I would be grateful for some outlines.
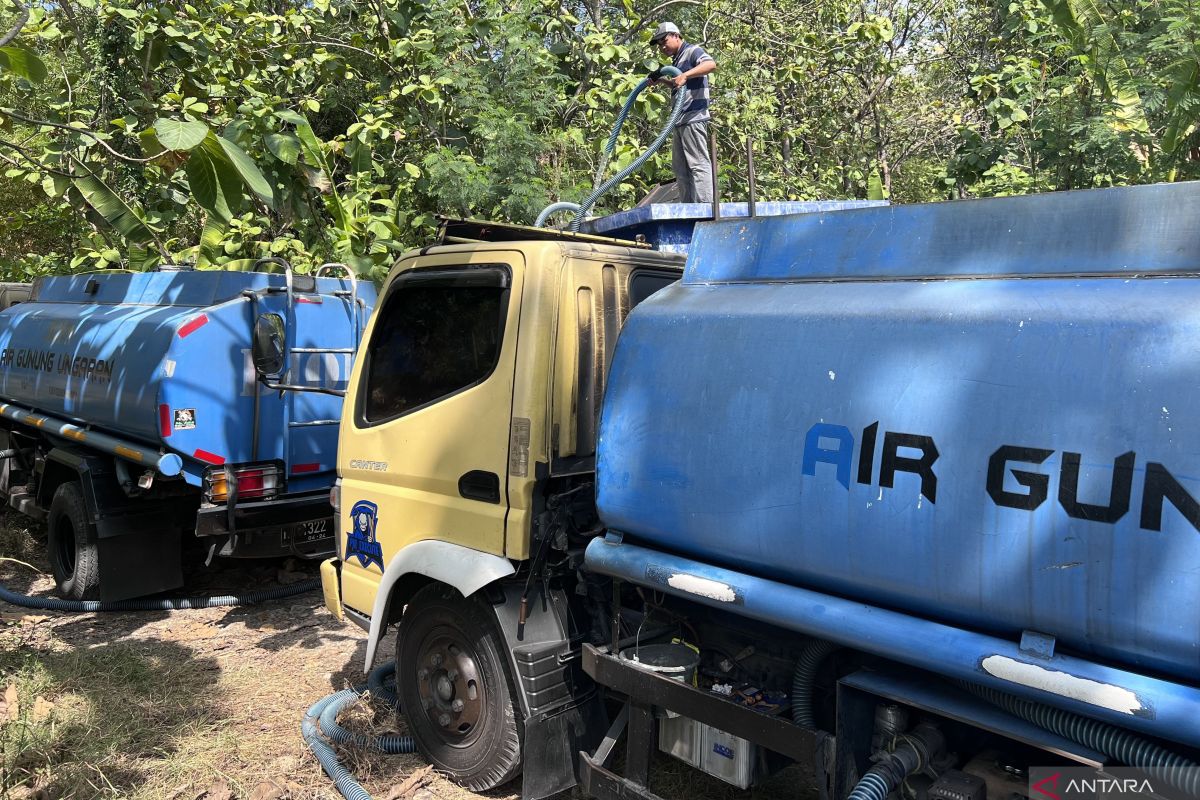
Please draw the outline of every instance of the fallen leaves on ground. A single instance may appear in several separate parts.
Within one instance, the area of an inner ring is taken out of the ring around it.
[[[32,714],[32,720],[39,723],[49,717],[54,707],[54,703],[39,695],[35,699]]]
[[[15,683],[10,683],[5,690],[3,701],[0,701],[0,708],[3,712],[0,716],[0,723],[10,721],[18,721],[20,712],[17,687]]]
[[[223,779],[218,779],[214,784],[196,796],[194,800],[233,800],[233,794],[227,782]]]
[[[431,782],[436,776],[431,765],[418,770],[401,783],[397,785],[386,795],[385,800],[403,800],[416,793],[416,791]]]

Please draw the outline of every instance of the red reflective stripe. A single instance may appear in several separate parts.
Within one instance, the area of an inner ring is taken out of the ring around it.
[[[207,315],[201,314],[184,325],[177,331],[180,338],[186,337],[204,325],[209,321]]]
[[[320,463],[305,463],[303,464],[296,464],[292,466],[292,474],[314,472],[319,471],[320,467]]]
[[[297,303],[314,304],[322,304],[323,302],[320,298],[312,298],[304,296],[298,296],[296,299]]]
[[[160,426],[161,437],[166,438],[170,436],[172,432],[171,413],[168,404],[160,404],[159,408]]]
[[[225,463],[225,460],[223,456],[217,455],[201,449],[196,449],[192,455],[197,459],[215,465],[221,465]]]

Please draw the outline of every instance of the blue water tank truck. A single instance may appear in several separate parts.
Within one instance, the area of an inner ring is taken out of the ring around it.
[[[143,273],[105,272],[39,278],[28,301],[0,311],[0,493],[11,507],[47,523],[48,556],[59,592],[73,599],[119,600],[177,588],[182,584],[181,551],[189,542],[203,545],[209,557],[322,556],[332,549],[330,487],[333,481],[341,396],[361,333],[373,307],[376,292],[338,265],[328,265],[315,276],[295,274],[286,262],[269,258],[282,273],[165,269]],[[265,379],[256,380],[255,360]]]
[[[698,223],[679,279],[679,257],[656,252],[651,211],[634,211],[643,241],[611,219],[600,239],[477,225],[402,259],[393,270],[354,371],[341,431],[338,559],[321,567],[329,608],[368,630],[367,667],[388,627],[397,624],[396,692],[419,751],[441,771],[476,791],[522,776],[523,798],[543,798],[576,782],[603,800],[653,799],[652,756],[665,753],[741,789],[794,761],[821,798],[1073,798],[1131,779],[1141,796],[1198,797],[1200,780],[1200,455],[1197,446],[1200,332],[1200,182],[922,205],[877,207]],[[452,372],[415,366],[402,343],[442,330],[462,330]],[[422,392],[390,392],[393,373]],[[455,320],[460,308],[484,308],[488,314]]]

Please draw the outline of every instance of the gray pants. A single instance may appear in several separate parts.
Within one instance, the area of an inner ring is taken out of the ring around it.
[[[697,202],[711,203],[713,199],[712,178],[712,167],[709,154],[708,131],[708,120],[676,126],[673,134],[672,151],[672,168],[676,179],[680,202],[688,203]]]

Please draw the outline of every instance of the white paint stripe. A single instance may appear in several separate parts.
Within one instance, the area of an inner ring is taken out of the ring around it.
[[[675,573],[668,578],[668,585],[681,591],[723,602],[732,603],[736,601],[736,594],[733,588],[727,584],[717,581],[683,573]]]
[[[989,674],[1004,680],[1128,715],[1144,710],[1135,693],[1122,687],[1102,683],[999,655],[994,655],[983,659],[982,666]]]

